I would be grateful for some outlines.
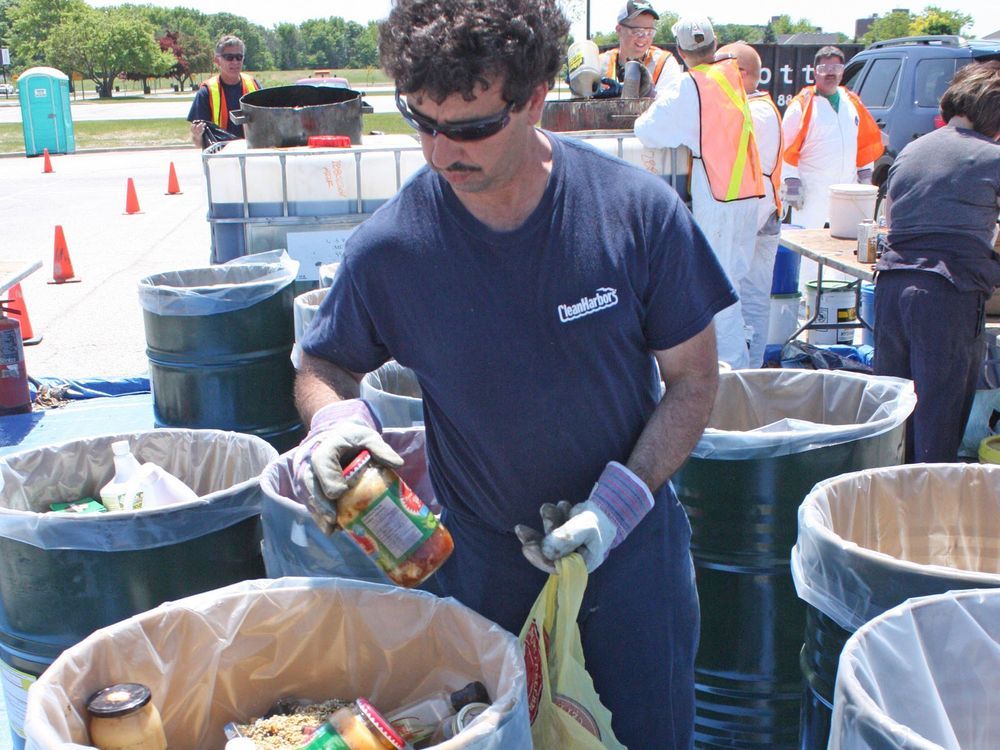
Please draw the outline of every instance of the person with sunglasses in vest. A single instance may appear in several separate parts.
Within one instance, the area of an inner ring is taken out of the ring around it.
[[[345,490],[341,470],[363,446],[383,461],[399,467],[392,431],[380,435],[378,417],[359,397],[359,379],[391,359],[412,370],[421,386],[429,475],[455,550],[435,575],[435,586],[516,635],[559,558],[578,551],[590,572],[579,623],[586,665],[620,742],[632,748],[691,748],[693,741],[694,667],[699,615],[690,551],[690,524],[668,479],[689,455],[708,421],[719,380],[712,317],[737,298],[704,237],[674,190],[658,176],[601,152],[584,141],[537,129],[545,99],[563,65],[569,23],[556,0],[396,0],[378,35],[382,67],[395,83],[398,110],[416,131],[427,164],[351,234],[331,287],[301,343],[303,358],[296,382],[296,401],[310,433],[293,455],[297,491],[322,529],[333,530],[336,499]]]
[[[843,77],[845,54],[837,47],[825,46],[818,50],[814,58],[814,85],[805,86],[792,100],[783,116],[784,150],[783,202],[792,208],[791,220],[793,224],[809,229],[824,227],[829,220],[829,187],[834,184],[871,184],[873,163],[882,155],[884,148],[881,131],[857,95],[840,84]]]
[[[759,200],[757,218],[757,232],[750,267],[739,288],[744,320],[753,333],[749,343],[749,367],[762,366],[770,318],[770,297],[774,266],[780,235],[781,211],[780,192],[783,143],[781,113],[767,92],[758,90],[761,68],[761,59],[755,49],[745,42],[738,42],[719,48],[715,60],[731,58],[737,62],[747,96],[764,179],[765,195]]]
[[[625,81],[625,64],[632,60],[640,61],[648,73],[648,91],[639,90],[641,96],[651,95],[661,78],[665,81],[680,74],[680,66],[669,50],[664,50],[652,44],[659,16],[650,3],[643,0],[629,0],[620,10],[617,17],[616,33],[619,39],[619,47],[601,53],[599,60],[603,78],[621,84]]]
[[[205,143],[206,121],[238,138],[244,138],[243,125],[231,121],[228,112],[239,109],[241,96],[262,88],[254,77],[242,71],[245,57],[245,43],[235,35],[223,35],[216,44],[214,61],[219,73],[204,81],[196,93],[187,118],[191,125],[191,133],[193,144],[200,148],[210,145]]]
[[[711,22],[706,17],[687,17],[679,20],[673,27],[679,54],[689,70],[658,89],[656,100],[634,123],[636,137],[648,148],[676,148],[685,145],[694,156],[690,174],[692,211],[696,222],[705,235],[734,287],[739,289],[750,267],[755,245],[759,199],[765,195],[761,168],[748,102],[738,64],[734,58],[715,62],[717,43]],[[715,315],[719,359],[736,368],[749,367],[748,334],[740,301]]]

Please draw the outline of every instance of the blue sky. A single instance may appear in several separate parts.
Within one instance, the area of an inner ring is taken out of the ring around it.
[[[761,6],[741,0],[699,0],[696,7],[698,13],[705,13],[717,23],[764,24],[771,15],[789,14],[794,20],[804,16],[828,32],[838,31],[853,36],[854,20],[874,14],[887,15],[893,8],[904,7],[916,13],[931,3],[948,10],[958,10],[973,16],[972,32],[978,37],[1000,30],[1000,3],[996,0],[963,0],[958,4],[944,0],[909,4],[900,0],[881,2],[869,0],[826,0],[813,6],[791,0],[778,0],[768,4],[768,10],[762,11]],[[382,18],[389,12],[390,0],[335,0],[325,3],[293,1],[282,3],[266,0],[147,0],[156,5],[170,7],[178,6],[195,7],[205,12],[236,12],[267,28],[283,21],[299,23],[312,17],[338,16],[361,23]],[[613,31],[617,12],[625,0],[590,0],[591,31]],[[578,14],[580,21],[574,24],[574,36],[583,36],[584,0],[562,0],[572,16]],[[682,13],[692,5],[684,2],[657,2],[653,6]],[[119,0],[86,0],[95,7],[119,4]]]

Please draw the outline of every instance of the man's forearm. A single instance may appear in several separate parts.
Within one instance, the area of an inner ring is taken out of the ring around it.
[[[301,365],[295,381],[295,395],[296,405],[305,425],[309,425],[317,411],[328,404],[359,396],[359,376],[329,362],[303,353]]]

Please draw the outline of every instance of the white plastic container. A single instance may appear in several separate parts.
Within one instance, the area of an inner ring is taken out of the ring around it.
[[[130,485],[135,497],[141,499],[141,509],[147,509],[160,508],[190,502],[198,499],[198,495],[181,480],[161,467],[151,463],[145,463],[140,466],[136,477]]]
[[[773,294],[770,298],[770,310],[766,346],[775,345],[783,346],[800,326],[798,315],[801,299],[801,294],[797,292],[783,294]]]
[[[590,98],[595,93],[600,84],[601,75],[599,55],[599,49],[593,41],[585,39],[572,44],[567,53],[567,65],[570,89],[579,97]]]
[[[878,188],[873,185],[851,184],[836,184],[830,186],[830,202],[829,206],[830,232],[832,237],[846,239],[857,239],[857,227],[862,221],[874,219]]]
[[[140,464],[130,450],[129,442],[125,440],[112,442],[112,446],[115,474],[111,481],[100,489],[100,500],[109,511],[126,510],[134,510],[134,480],[139,476]]]
[[[818,316],[813,325],[820,325],[824,323],[848,323],[857,321],[856,308],[857,302],[854,283],[842,281],[823,281],[822,294],[817,308],[817,281],[807,282],[807,317],[811,319],[814,311],[818,310]],[[808,332],[808,341],[813,344],[852,344],[855,332],[854,328],[834,329],[810,328]]]

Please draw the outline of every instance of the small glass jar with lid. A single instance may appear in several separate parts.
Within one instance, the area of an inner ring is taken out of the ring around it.
[[[359,698],[351,704],[339,709],[329,716],[324,724],[314,732],[309,741],[301,750],[403,750],[406,746],[404,741],[385,718],[364,698]]]
[[[87,699],[88,726],[91,743],[100,750],[166,750],[167,743],[160,715],[151,698],[151,691],[147,686],[136,683],[120,683],[98,690]]]

